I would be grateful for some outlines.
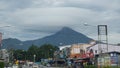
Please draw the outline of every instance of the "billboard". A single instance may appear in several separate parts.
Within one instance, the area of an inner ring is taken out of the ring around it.
[[[106,63],[104,63],[104,58],[102,57],[100,58],[98,58],[98,66],[102,66]]]
[[[98,58],[98,66],[117,66],[118,64],[118,57],[116,56],[113,56],[109,57],[102,57]]]
[[[116,56],[112,56],[111,59],[111,64],[112,66],[116,66],[118,63],[118,57]]]
[[[111,58],[112,57],[102,57],[98,58],[98,65],[101,66],[110,66],[111,64],[111,60],[110,62]]]
[[[111,58],[109,57],[104,57],[104,62],[105,66],[110,66],[111,64],[111,60],[110,62]]]

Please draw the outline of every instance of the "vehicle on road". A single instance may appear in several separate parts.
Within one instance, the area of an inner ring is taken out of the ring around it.
[[[39,68],[39,65],[35,63],[33,63],[32,68]]]

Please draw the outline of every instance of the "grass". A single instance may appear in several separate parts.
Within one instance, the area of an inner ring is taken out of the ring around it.
[[[120,68],[120,66],[104,66],[100,67],[92,65],[86,65],[83,67],[88,68]]]
[[[0,68],[4,68],[4,62],[0,62]]]

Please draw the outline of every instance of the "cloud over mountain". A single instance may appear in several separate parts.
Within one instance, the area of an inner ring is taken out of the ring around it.
[[[0,23],[3,27],[5,25],[9,25],[13,26],[9,28],[0,29],[0,31],[4,33],[4,38],[12,37],[21,39],[22,40],[37,39],[39,35],[41,38],[54,33],[58,30],[65,26],[71,27],[72,28],[76,30],[80,30],[79,26],[80,27],[84,27],[82,24],[85,23],[87,23],[91,25],[108,25],[109,33],[113,35],[111,36],[110,34],[109,37],[111,43],[116,43],[120,42],[117,37],[116,34],[120,36],[119,32],[120,32],[119,28],[120,26],[120,25],[118,25],[120,21],[120,0],[106,0],[102,1],[98,0],[0,0]],[[89,28],[92,30],[86,30],[86,31],[85,33],[84,30],[78,31],[79,32],[83,31],[84,35],[85,34],[93,38],[94,38],[95,35],[96,34],[98,34],[93,32],[95,32],[94,30],[96,29],[91,29],[91,27]],[[95,33],[94,34],[90,35],[90,33],[86,33],[88,32],[90,32]],[[87,28],[83,28],[85,29]],[[115,40],[112,40],[113,39]]]

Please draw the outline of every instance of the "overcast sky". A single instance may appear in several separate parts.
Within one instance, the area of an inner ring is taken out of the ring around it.
[[[44,37],[49,35],[53,34],[65,26],[69,27],[75,30],[88,36],[89,37],[97,40],[97,25],[107,25],[108,27],[108,35],[109,43],[113,43],[115,44],[120,43],[120,4],[120,0],[0,0],[0,31],[4,34],[3,37],[4,38],[8,38],[10,37],[19,39],[23,41],[26,40],[31,40]],[[90,26],[86,26],[82,25],[87,22]],[[3,27],[7,25],[9,25],[12,27]]]

